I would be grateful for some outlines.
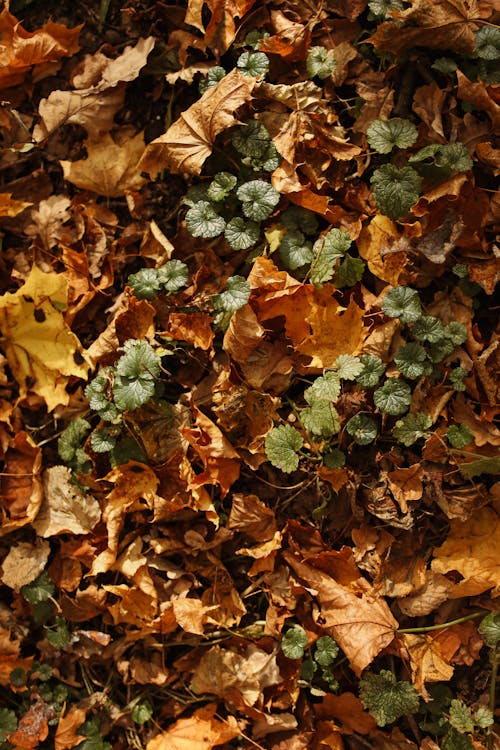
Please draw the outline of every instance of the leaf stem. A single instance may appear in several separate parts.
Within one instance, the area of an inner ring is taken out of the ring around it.
[[[436,625],[424,627],[408,628],[399,629],[395,632],[399,634],[417,634],[440,630],[472,620],[484,615],[484,612],[477,612],[458,619],[444,623]]]

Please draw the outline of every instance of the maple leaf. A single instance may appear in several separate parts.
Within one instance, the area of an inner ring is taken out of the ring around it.
[[[86,379],[88,368],[83,358],[80,343],[65,322],[60,310],[66,308],[67,302],[68,282],[63,274],[45,273],[34,265],[28,279],[15,293],[6,293],[0,297],[0,329],[5,339],[4,348],[10,367],[19,384],[19,390],[21,399],[31,390],[44,398],[50,411],[60,404],[67,404],[69,399],[66,388],[70,375]]]
[[[233,113],[250,99],[255,83],[255,78],[243,75],[236,69],[228,74],[215,86],[209,88],[198,101],[182,113],[179,119],[168,129],[166,133],[148,144],[139,165],[140,170],[148,172],[153,178],[167,166],[172,173],[199,174],[205,161],[212,151],[216,136],[224,130],[238,122]]]

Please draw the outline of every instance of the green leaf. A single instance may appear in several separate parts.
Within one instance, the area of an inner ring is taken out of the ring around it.
[[[474,746],[470,738],[466,735],[459,733],[454,727],[450,727],[441,744],[441,750],[474,750]]]
[[[192,207],[201,201],[208,201],[208,185],[205,183],[199,183],[191,186],[184,197],[183,203],[191,207]]]
[[[403,4],[401,0],[370,0],[368,6],[371,12],[375,17],[380,18],[387,18],[388,14],[393,10],[401,10],[404,8]]]
[[[142,700],[134,706],[131,712],[131,717],[133,721],[137,724],[142,725],[151,719],[153,712],[153,708],[149,700]]]
[[[453,699],[451,702],[449,712],[449,722],[459,733],[473,732],[474,728],[474,724],[472,718],[472,714],[470,708],[462,701],[458,699]]]
[[[117,376],[113,386],[113,393],[115,404],[120,411],[128,411],[136,409],[147,403],[155,395],[155,384],[154,380],[145,376],[136,379]]]
[[[48,641],[54,646],[61,649],[66,647],[71,642],[71,634],[69,630],[67,622],[61,616],[56,616],[55,621],[55,626],[52,628],[45,627],[45,635]]]
[[[242,250],[250,248],[258,242],[260,235],[260,225],[256,222],[250,220],[246,221],[241,217],[235,217],[227,223],[224,233],[226,239],[230,246],[235,250]]]
[[[493,725],[495,721],[493,711],[489,707],[484,705],[480,705],[474,713],[474,721],[477,726],[483,729],[487,728]]]
[[[129,275],[127,283],[133,290],[134,295],[138,300],[145,299],[150,300],[155,298],[160,290],[160,284],[158,278],[158,273],[156,269],[150,268],[144,268],[134,274]]]
[[[312,243],[305,240],[304,234],[297,230],[286,232],[279,246],[280,256],[286,268],[290,270],[294,270],[302,266],[310,263],[313,257]]]
[[[161,363],[160,358],[153,348],[148,342],[138,339],[128,339],[122,347],[124,353],[119,359],[115,367],[116,373],[120,376],[135,379],[145,378],[150,379],[160,376],[161,368]]]
[[[210,202],[206,201],[199,201],[191,208],[186,212],[186,225],[188,230],[193,237],[212,238],[219,236],[224,230],[226,221],[218,215]]]
[[[446,434],[448,441],[453,448],[459,449],[463,448],[473,442],[473,433],[466,424],[461,424],[459,425],[451,425],[447,430]]]
[[[416,170],[409,166],[398,168],[391,164],[385,164],[376,169],[370,181],[372,186],[375,202],[379,211],[390,218],[395,219],[406,214],[419,198],[421,185],[421,179]]]
[[[351,287],[358,283],[362,278],[365,268],[365,264],[364,260],[347,255],[336,272],[334,282],[337,288]]]
[[[16,714],[12,710],[5,708],[0,708],[0,742],[2,743],[7,740],[7,736],[15,731],[17,727],[17,721]]]
[[[500,30],[498,27],[485,25],[475,32],[475,41],[476,47],[475,52],[478,57],[484,60],[496,60],[500,58]]]
[[[363,366],[362,370],[356,379],[357,383],[363,387],[368,388],[375,387],[386,370],[383,361],[376,355],[360,355],[360,361]]]
[[[415,165],[415,169],[425,178],[434,180],[445,179],[450,176],[453,172],[460,172],[467,171],[472,168],[473,164],[472,160],[464,144],[458,142],[449,144],[431,144],[421,149],[409,159],[409,163]]]
[[[299,417],[305,429],[314,435],[323,437],[324,438],[329,437],[337,433],[340,429],[340,419],[337,411],[330,402],[320,401],[315,401],[313,405],[300,410]]]
[[[392,416],[396,416],[405,412],[409,407],[411,403],[411,388],[407,383],[397,378],[390,378],[385,381],[382,387],[376,390],[373,395],[375,405],[381,411]]]
[[[360,375],[364,368],[364,366],[359,357],[348,354],[342,354],[344,355],[339,355],[335,361],[336,370],[340,378],[346,380],[355,380]]]
[[[383,299],[381,307],[384,313],[391,318],[397,317],[403,323],[413,323],[421,317],[421,306],[419,296],[417,291],[408,287],[403,287],[399,286],[391,289],[387,292]]]
[[[226,198],[237,184],[237,180],[236,176],[228,172],[221,172],[216,175],[208,187],[207,192],[207,196],[210,201],[220,202]]]
[[[467,340],[467,329],[465,325],[461,323],[457,322],[452,322],[445,326],[444,331],[444,337],[448,339],[456,346],[458,346],[463,343]]]
[[[299,675],[301,680],[305,681],[309,683],[313,680],[316,669],[316,665],[312,658],[308,658],[303,661],[300,667]]]
[[[398,682],[393,674],[388,670],[381,670],[378,675],[368,672],[360,679],[360,697],[363,704],[374,717],[378,725],[382,727],[397,720],[401,717],[417,712],[419,707],[419,697],[414,687],[408,682],[404,681]]]
[[[341,450],[337,448],[333,448],[330,452],[323,454],[323,461],[325,466],[332,469],[337,469],[342,467],[346,464],[346,459],[345,455]]]
[[[367,137],[370,147],[378,153],[383,154],[390,153],[395,147],[404,149],[410,147],[416,142],[418,135],[417,129],[413,123],[408,120],[400,118],[393,118],[389,120],[376,120],[367,128]]]
[[[443,338],[437,342],[432,344],[429,349],[428,354],[429,358],[432,362],[436,363],[440,362],[453,353],[456,347],[453,342],[450,338]]]
[[[458,68],[456,61],[451,58],[443,57],[439,57],[431,66],[431,68],[446,75],[449,75],[455,72]]]
[[[116,437],[112,435],[105,429],[98,429],[93,432],[91,436],[91,446],[93,451],[97,453],[103,453],[111,451],[116,446]]]
[[[83,742],[76,746],[75,750],[112,750],[112,747],[110,743],[104,741],[101,730],[98,717],[94,717],[86,720],[82,726],[78,730],[79,734],[86,736],[86,738]]]
[[[58,452],[61,459],[66,463],[71,464],[75,458],[77,450],[81,449],[81,446],[91,428],[90,423],[82,417],[78,417],[70,422],[67,428],[63,431],[58,440]]]
[[[280,194],[268,183],[262,180],[252,180],[241,185],[236,192],[237,197],[242,203],[242,209],[245,216],[256,221],[261,221],[267,218],[273,211],[280,199]]]
[[[267,458],[272,464],[286,473],[290,473],[298,468],[299,460],[297,453],[303,445],[303,439],[296,429],[287,424],[273,428],[267,435],[265,439],[265,450]]]
[[[187,265],[178,259],[174,259],[166,262],[164,265],[157,269],[158,279],[160,283],[167,291],[172,292],[178,291],[181,287],[185,286],[189,278],[189,274]]]
[[[317,233],[319,224],[316,215],[311,211],[296,205],[291,205],[281,214],[280,219],[283,225],[289,229],[300,231],[307,235],[313,235]]]
[[[312,405],[317,402],[322,402],[329,401],[333,402],[337,401],[341,391],[340,376],[338,372],[330,371],[315,379],[311,386],[304,391],[304,396],[308,404]]]
[[[311,265],[310,279],[313,284],[318,286],[332,279],[335,272],[335,268],[337,260],[343,257],[350,247],[352,243],[352,239],[346,231],[334,228],[317,240],[313,246],[314,260]]]
[[[227,278],[225,291],[218,295],[215,295],[213,299],[215,309],[221,311],[232,312],[237,310],[244,306],[249,300],[251,292],[251,287],[247,280],[241,276],[235,276]]]
[[[394,357],[394,362],[400,373],[410,379],[415,379],[421,376],[426,370],[427,353],[421,345],[416,343],[410,343],[400,347]]]
[[[243,156],[243,163],[251,167],[256,171],[263,169],[267,171],[271,171],[277,168],[281,162],[281,158],[276,149],[265,126],[260,122],[256,120],[251,120],[245,125],[239,126],[233,131],[232,140],[233,145],[238,152]]]
[[[200,82],[199,86],[199,90],[200,94],[204,94],[207,89],[216,85],[225,77],[226,73],[225,69],[220,66],[214,66],[208,70],[206,75],[204,79]]]
[[[457,392],[465,391],[466,387],[463,381],[468,374],[466,370],[462,367],[458,367],[452,369],[449,375],[449,380],[452,385]]]
[[[445,330],[441,320],[433,316],[423,315],[414,322],[412,330],[413,336],[418,340],[423,341],[427,341],[431,343],[435,343],[443,338]]]
[[[245,52],[241,54],[237,61],[237,67],[239,71],[245,75],[256,77],[264,77],[267,73],[269,69],[269,58],[265,53],[256,51],[258,52]]]
[[[496,647],[500,640],[500,612],[496,611],[497,612],[491,612],[482,619],[478,629],[481,636],[486,645],[491,648],[496,648]]]
[[[308,637],[305,630],[300,625],[296,625],[286,631],[281,642],[281,649],[286,657],[292,659],[300,659],[304,654],[304,650],[308,642]]]
[[[329,77],[336,67],[336,59],[335,61],[333,50],[329,50],[322,46],[315,46],[310,48],[307,55],[306,64],[307,71],[310,78],[318,77],[323,80]]]
[[[315,648],[314,661],[322,667],[326,667],[333,663],[339,652],[339,647],[335,640],[329,636],[322,636],[316,641]]]
[[[43,571],[35,580],[28,584],[21,587],[20,591],[24,599],[28,602],[33,605],[49,600],[54,595],[55,589],[54,583],[49,575],[46,571]]]
[[[256,50],[259,48],[260,42],[261,40],[269,37],[270,36],[268,32],[265,32],[259,29],[254,29],[245,35],[244,46],[249,46]]]
[[[139,463],[147,463],[148,459],[144,451],[133,437],[126,437],[119,441],[110,453],[110,463],[113,468],[129,461],[135,461]]]
[[[348,421],[346,427],[347,432],[351,435],[357,444],[362,445],[367,445],[374,441],[377,435],[377,426],[374,420],[366,415],[362,414],[357,414]]]
[[[471,478],[484,474],[495,474],[500,473],[500,456],[494,457],[486,457],[466,463],[460,464],[459,469],[461,474],[466,477]]]
[[[89,383],[84,390],[85,395],[89,401],[89,405],[92,410],[96,411],[103,420],[112,422],[118,419],[119,414],[118,410],[111,399],[111,391],[113,376],[113,370],[110,366],[102,369],[100,374]]]
[[[432,419],[429,414],[422,412],[417,412],[413,414],[409,414],[397,421],[392,431],[395,438],[406,446],[413,445],[419,439],[426,436],[426,432],[432,424]]]

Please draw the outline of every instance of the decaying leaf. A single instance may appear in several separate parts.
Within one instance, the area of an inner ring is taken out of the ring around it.
[[[91,531],[100,519],[101,513],[98,501],[90,495],[84,493],[72,483],[70,470],[64,466],[54,466],[45,471],[43,477],[44,499],[42,505],[33,525],[38,535],[45,538],[62,533],[87,534]]]

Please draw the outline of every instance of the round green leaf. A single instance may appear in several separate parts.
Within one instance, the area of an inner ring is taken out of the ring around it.
[[[307,632],[299,625],[297,625],[287,630],[282,639],[281,644],[281,649],[286,657],[292,659],[300,659],[304,654],[304,650],[308,642]]]
[[[390,153],[395,147],[400,148],[407,148],[411,146],[416,142],[418,135],[417,129],[413,123],[408,120],[400,118],[393,118],[389,120],[376,120],[367,128],[367,137],[370,147],[378,153],[385,154]]]
[[[303,445],[303,439],[296,429],[287,424],[272,429],[267,435],[265,439],[265,450],[267,458],[272,464],[286,473],[290,473],[298,468],[299,460],[297,453]]]
[[[402,414],[407,411],[411,403],[411,388],[407,383],[397,378],[390,378],[385,381],[383,386],[375,391],[373,395],[376,407],[381,411],[387,414],[395,416]]]
[[[311,242],[305,240],[304,234],[297,230],[293,230],[286,233],[281,241],[279,248],[280,256],[286,268],[290,270],[294,270],[302,266],[310,263],[313,257],[313,254]]]
[[[386,315],[392,318],[398,317],[402,323],[413,323],[421,317],[421,306],[419,296],[416,290],[406,287],[394,287],[387,292],[382,302],[381,308]]]
[[[235,250],[242,250],[250,248],[258,242],[260,235],[260,227],[258,223],[250,220],[246,221],[241,217],[235,217],[227,223],[224,233],[225,238],[231,247]]]
[[[261,180],[252,180],[241,185],[237,191],[237,197],[242,203],[243,212],[247,217],[256,221],[261,221],[267,218],[273,211],[280,199],[280,194],[268,183]]]
[[[329,50],[322,46],[314,46],[309,49],[306,62],[306,66],[308,74],[311,78],[317,77],[323,80],[330,76],[336,67],[336,59],[335,61],[333,50]]]
[[[421,179],[416,170],[408,166],[399,168],[392,164],[386,164],[377,169],[370,180],[376,205],[380,212],[390,218],[395,219],[406,214],[411,207],[419,198],[421,186]]]
[[[265,53],[256,51],[258,52],[245,52],[241,54],[237,61],[237,67],[239,71],[245,75],[256,77],[262,77],[266,75],[269,69],[269,58]]]
[[[217,214],[210,202],[206,201],[199,201],[191,208],[186,212],[186,225],[188,230],[193,237],[212,238],[216,237],[224,231],[225,225],[225,220]]]
[[[367,445],[374,441],[377,435],[377,426],[374,420],[363,414],[357,414],[347,422],[346,428],[348,433],[353,437],[356,443],[360,445]]]

